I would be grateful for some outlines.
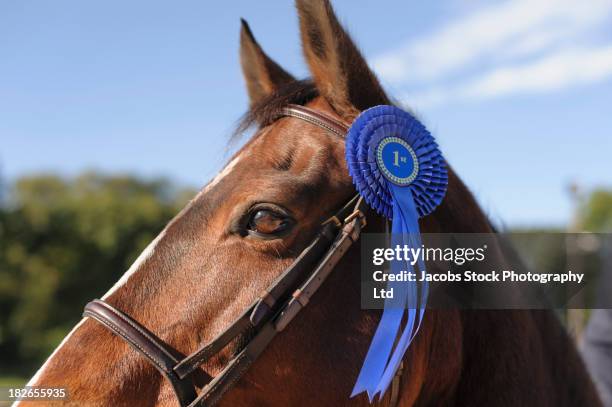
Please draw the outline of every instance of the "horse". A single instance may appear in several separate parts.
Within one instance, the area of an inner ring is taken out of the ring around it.
[[[148,246],[118,282],[101,299],[114,310],[119,310],[162,341],[174,356],[190,354],[218,337],[295,261],[321,229],[321,224],[356,194],[344,160],[344,137],[298,117],[279,114],[289,106],[300,105],[342,124],[350,124],[360,112],[372,106],[393,103],[336,16],[328,1],[297,0],[301,40],[311,79],[297,80],[265,53],[245,21],[241,21],[240,58],[250,102],[242,127],[256,126],[254,135]],[[571,340],[551,310],[490,310],[428,309],[419,333],[405,355],[396,394],[387,393],[376,405],[423,406],[600,406],[600,401]],[[301,312],[282,330],[218,400],[218,406],[371,406],[366,396],[349,397],[381,312],[360,309],[360,246],[351,246]],[[173,385],[140,353],[90,315],[78,322],[27,385],[66,388],[69,398],[48,405],[85,406],[177,406]],[[449,165],[447,194],[438,209],[420,222],[421,231],[432,233],[491,233],[495,231],[467,187]],[[200,392],[258,333],[247,329],[199,366],[188,379]],[[366,232],[384,232],[386,220],[369,212]]]

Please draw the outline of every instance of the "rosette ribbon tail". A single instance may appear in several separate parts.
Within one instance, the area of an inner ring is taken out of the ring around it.
[[[427,291],[415,281],[401,282],[388,282],[387,288],[393,288],[393,298],[385,300],[384,311],[371,343],[360,373],[352,393],[351,397],[366,391],[371,402],[379,393],[383,397],[390,384],[402,358],[417,332],[421,322],[426,304]],[[415,248],[421,247],[418,223],[418,213],[409,189],[396,186],[391,184],[390,188],[393,200],[392,237],[391,235],[392,248],[397,245]],[[410,261],[392,260],[391,265],[391,273],[396,274],[405,271],[412,273],[418,278],[420,271],[414,269]],[[406,312],[408,313],[405,325],[401,327],[401,322]],[[423,270],[421,260],[417,259],[417,263]]]

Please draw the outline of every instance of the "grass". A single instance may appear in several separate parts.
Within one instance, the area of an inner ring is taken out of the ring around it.
[[[23,377],[8,375],[4,376],[0,376],[0,387],[20,387],[26,384],[28,379],[27,379]]]

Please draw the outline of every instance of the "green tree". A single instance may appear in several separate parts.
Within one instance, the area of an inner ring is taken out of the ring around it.
[[[612,190],[606,189],[599,189],[592,192],[581,207],[579,214],[582,226],[586,230],[596,232],[607,232],[612,231]]]
[[[146,246],[181,208],[194,191],[178,188],[165,179],[144,180],[129,176],[108,176],[95,173],[86,173],[70,180],[50,175],[23,177],[12,185],[0,210],[0,358],[3,370],[13,373],[29,374],[52,350],[66,333],[80,318],[82,308],[88,300],[102,295],[123,273]]]

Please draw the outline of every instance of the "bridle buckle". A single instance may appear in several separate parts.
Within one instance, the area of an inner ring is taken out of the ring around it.
[[[334,215],[329,218],[322,223],[321,226],[324,226],[331,223],[334,224],[337,228],[341,228],[343,224],[342,223],[338,218],[338,217]]]
[[[345,225],[346,224],[350,222],[356,218],[359,218],[360,224],[362,228],[366,226],[367,223],[365,215],[361,210],[357,209],[349,215],[344,221]]]

